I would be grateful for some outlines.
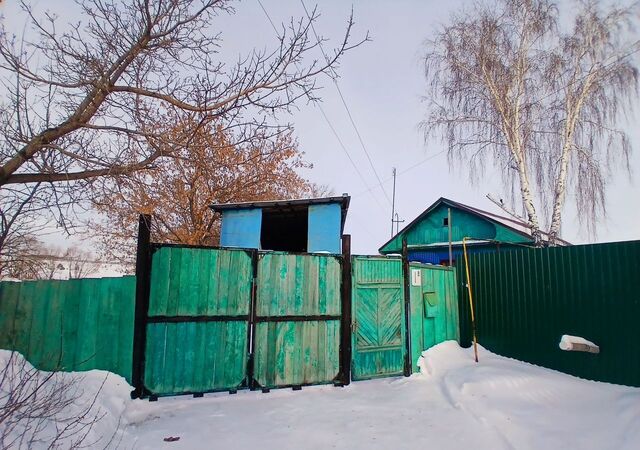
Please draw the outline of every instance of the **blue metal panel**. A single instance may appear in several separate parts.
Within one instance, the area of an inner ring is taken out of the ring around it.
[[[227,247],[260,248],[260,242],[262,219],[262,210],[258,208],[256,209],[250,209],[232,210],[224,211],[222,215],[222,222],[220,242],[220,246]]]
[[[408,261],[419,262],[426,264],[439,264],[443,261],[448,261],[449,255],[448,248],[436,248],[428,250],[409,250]],[[503,244],[499,246],[492,244],[488,245],[484,245],[468,246],[468,255],[506,251],[522,247],[513,245]],[[454,262],[463,259],[463,250],[461,246],[453,246],[452,250],[452,254]]]
[[[340,253],[341,223],[341,208],[339,203],[332,203],[330,204],[310,205],[308,211],[308,237],[307,248],[308,252],[321,252]]]

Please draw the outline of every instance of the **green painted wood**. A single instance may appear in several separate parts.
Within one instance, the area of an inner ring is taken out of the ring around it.
[[[442,220],[448,217],[448,209],[451,208],[452,241],[461,241],[465,237],[494,240],[506,243],[514,243],[531,244],[533,240],[504,226],[467,211],[443,203],[395,236],[392,240],[379,249],[382,254],[395,253],[400,253],[402,246],[402,239],[406,237],[408,245],[425,245],[449,242],[449,230]]]
[[[262,316],[302,315],[339,315],[341,310],[340,296],[341,270],[340,258],[335,256],[293,254],[277,252],[260,253],[258,269],[257,315]]]
[[[400,258],[374,257],[352,257],[352,275],[353,279],[352,298],[353,329],[352,338],[352,379],[358,380],[403,374],[404,351],[404,295],[402,265]]]
[[[640,278],[637,271],[640,266],[640,241],[622,242],[539,249],[522,249],[470,256],[469,261],[476,314],[478,340],[483,346],[496,353],[592,380],[640,386],[640,351],[635,344],[637,335],[637,319],[640,315]],[[461,345],[471,345],[471,332],[468,296],[463,261],[456,263],[459,280],[461,335]],[[600,346],[600,353],[566,352],[559,349],[558,344],[563,334],[580,336],[590,340]]]
[[[295,385],[329,383],[335,379],[339,371],[340,320],[309,320],[305,321],[261,322],[256,324],[254,367],[254,377],[261,386],[270,388]],[[305,255],[276,252],[260,253],[258,268],[258,276],[256,304],[257,316],[288,316],[341,315],[341,259],[333,255]]]
[[[339,367],[340,320],[328,320],[327,321],[281,322],[261,322],[256,325],[255,369],[254,374],[256,380],[261,386],[271,388],[295,385],[330,383],[338,375]]]
[[[77,371],[95,369],[107,370],[123,376],[131,382],[133,335],[133,321],[135,297],[135,278],[131,277],[113,278],[65,280],[45,280],[17,282],[0,282],[0,347],[21,352],[35,367],[45,370]]]
[[[455,269],[439,266],[425,265],[417,263],[410,263],[410,270],[419,270],[421,274],[421,286],[411,286],[410,291],[411,315],[411,359],[413,372],[419,372],[417,361],[423,351],[447,340],[459,340],[459,330],[457,290]]]
[[[154,250],[152,258],[150,300],[148,316],[189,316],[202,314],[211,315],[246,315],[249,311],[248,299],[250,295],[252,274],[251,267],[251,257],[246,251],[177,247],[161,247]]]
[[[248,349],[247,334],[248,321],[200,322],[194,320],[177,323],[148,323],[144,368],[144,387],[155,395],[165,395],[235,389],[245,381]],[[233,316],[248,315],[252,288],[252,266],[250,254],[242,250],[228,250],[182,247],[160,247],[155,249],[152,256],[149,316]]]

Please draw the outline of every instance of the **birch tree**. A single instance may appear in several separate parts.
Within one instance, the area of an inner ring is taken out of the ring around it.
[[[490,164],[501,174],[508,198],[523,211],[534,238],[540,245],[544,239],[552,245],[559,238],[567,193],[571,191],[587,227],[592,227],[600,213],[605,211],[605,192],[607,177],[618,162],[628,167],[629,137],[617,126],[621,117],[631,109],[631,102],[637,94],[637,71],[630,57],[635,48],[626,41],[633,16],[631,8],[601,7],[592,1],[575,2],[577,9],[572,18],[574,26],[567,31],[559,24],[559,6],[549,0],[499,0],[495,2],[476,4],[472,9],[455,16],[426,43],[425,72],[429,85],[428,114],[423,123],[426,138],[441,136],[448,147],[449,163],[468,165],[473,183]]]

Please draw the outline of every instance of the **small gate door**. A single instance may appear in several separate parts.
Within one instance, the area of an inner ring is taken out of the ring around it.
[[[455,268],[449,267],[411,263],[410,267],[411,277],[410,294],[411,314],[411,363],[413,372],[419,372],[417,361],[423,351],[439,343],[449,340],[459,340],[458,306]],[[414,272],[420,271],[419,275]]]
[[[403,283],[402,262],[400,258],[378,257],[360,257],[353,257],[352,266],[353,270],[352,297],[353,318],[352,327],[352,379],[359,380],[380,377],[402,375],[405,350],[404,341],[404,328]]]

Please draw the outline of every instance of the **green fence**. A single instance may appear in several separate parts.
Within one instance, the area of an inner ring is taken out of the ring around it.
[[[471,255],[469,260],[479,342],[493,352],[589,379],[636,386],[640,386],[640,348],[637,344],[640,312],[640,241],[625,242],[540,249],[528,249]],[[460,294],[461,336],[463,345],[470,345],[471,339],[468,295],[465,286],[464,261],[457,261]],[[600,354],[561,351],[558,344],[563,334],[583,337],[600,346]]]
[[[135,288],[135,277],[9,282],[0,282],[0,348],[19,351],[36,367],[43,370],[58,370],[71,371],[101,369],[120,374],[131,382]]]
[[[233,392],[241,388],[263,389],[345,381],[340,369],[342,303],[342,258],[336,255],[295,254],[280,252],[260,252],[256,250],[204,248],[172,245],[152,244],[150,248],[149,298],[143,315],[137,327],[144,330],[145,347],[139,362],[141,377],[140,395],[149,397],[228,390]]]
[[[242,250],[227,250],[170,246],[155,246],[152,252],[150,293],[146,322],[146,345],[143,364],[145,390],[152,395],[163,395],[207,392],[236,389],[245,381],[248,349],[248,324],[252,282],[252,258],[249,252]]]
[[[254,348],[254,380],[261,387],[266,388],[337,382],[339,375],[341,303],[341,261],[340,256],[292,254],[278,252],[260,253],[258,264]]]
[[[405,277],[402,258],[381,256],[355,256],[353,260],[353,284],[352,295],[353,325],[352,346],[353,350],[352,375],[354,380],[359,380],[400,375],[418,371],[417,361],[423,351],[446,340],[459,340],[458,304],[458,292],[456,286],[456,273],[454,269],[441,266],[409,263],[406,284],[409,288],[409,298],[405,299]],[[409,301],[410,320],[408,324],[410,339],[406,340],[405,300]]]
[[[423,351],[439,343],[449,340],[459,341],[458,295],[455,269],[449,267],[411,263],[410,268],[411,273],[410,292],[411,318],[411,363],[413,372],[420,372],[417,362]]]
[[[399,375],[403,374],[406,349],[405,342],[405,326],[403,274],[402,262],[401,258],[356,256],[352,261],[352,379],[358,380]]]

